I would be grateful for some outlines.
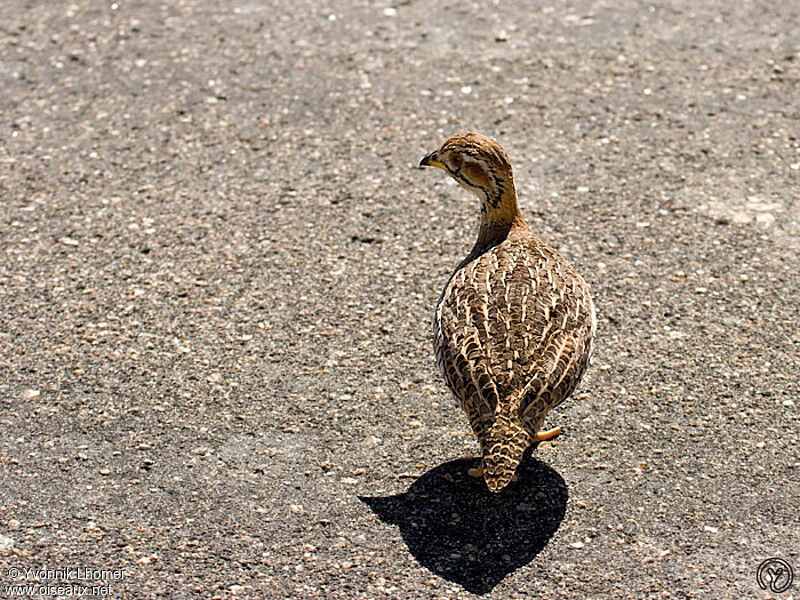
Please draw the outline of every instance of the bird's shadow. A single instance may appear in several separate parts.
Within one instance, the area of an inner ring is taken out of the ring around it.
[[[565,514],[568,493],[564,480],[556,471],[538,460],[527,458],[517,471],[518,479],[499,494],[489,492],[483,480],[469,476],[466,471],[478,461],[463,459],[447,462],[429,471],[415,481],[404,494],[382,497],[360,497],[383,522],[398,526],[408,549],[421,565],[445,579],[456,583],[473,593],[481,595],[489,592],[508,574],[529,563],[546,545],[557,530]]]

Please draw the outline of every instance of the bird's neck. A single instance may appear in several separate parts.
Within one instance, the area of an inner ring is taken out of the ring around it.
[[[482,198],[480,224],[475,249],[492,247],[505,240],[514,229],[527,227],[520,211],[513,178],[509,176],[494,196],[488,195]]]

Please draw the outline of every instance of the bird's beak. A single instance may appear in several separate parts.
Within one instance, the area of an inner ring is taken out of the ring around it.
[[[420,168],[428,166],[432,167],[436,167],[441,169],[447,171],[447,169],[443,163],[438,160],[438,155],[436,151],[433,151],[422,158],[419,164]]]

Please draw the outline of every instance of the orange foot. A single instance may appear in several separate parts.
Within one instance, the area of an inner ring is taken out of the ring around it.
[[[559,427],[546,431],[536,433],[535,441],[540,442],[552,439],[559,435],[563,432],[561,428]]]

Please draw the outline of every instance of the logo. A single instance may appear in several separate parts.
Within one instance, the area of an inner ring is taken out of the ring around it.
[[[791,587],[793,580],[793,571],[791,565],[784,559],[773,557],[762,562],[758,567],[756,575],[759,587],[763,590],[769,589],[771,593],[782,593],[786,591]]]

